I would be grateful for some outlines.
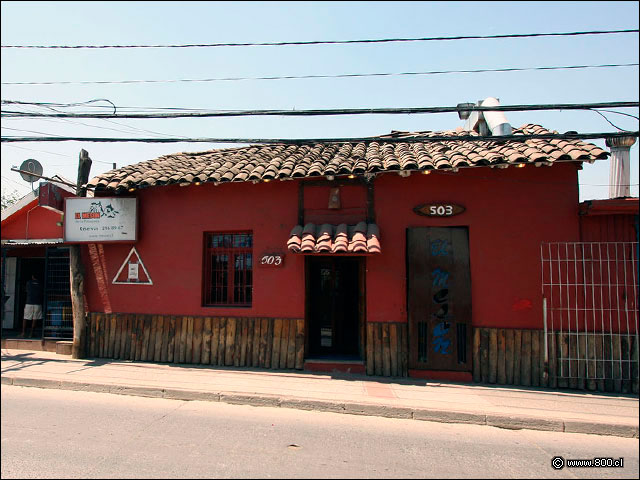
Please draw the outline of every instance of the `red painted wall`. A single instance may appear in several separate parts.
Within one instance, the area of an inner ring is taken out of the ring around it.
[[[369,321],[406,322],[406,232],[406,227],[437,226],[468,226],[469,238],[473,325],[487,327],[542,328],[540,241],[578,241],[578,204],[577,167],[573,164],[558,164],[551,167],[534,167],[499,169],[463,169],[456,173],[435,172],[429,175],[413,174],[408,179],[392,174],[383,176],[376,180],[375,206],[381,232],[382,256],[367,258],[367,317]],[[434,201],[450,202],[467,207],[465,213],[445,219],[422,217],[411,211],[416,205]]]
[[[602,215],[586,216],[580,217],[581,241],[586,242],[637,242],[636,223],[636,216],[629,214],[612,214],[610,215]]]
[[[9,218],[2,222],[1,235],[1,239],[40,239],[63,238],[63,227],[55,224],[62,221],[61,214],[46,208],[37,206],[38,199],[36,198],[29,205],[17,212]]]
[[[367,320],[375,322],[406,322],[406,228],[416,226],[469,226],[473,325],[490,327],[541,328],[540,241],[578,241],[578,208],[577,165],[558,164],[550,168],[464,169],[456,173],[435,172],[430,175],[413,174],[407,179],[390,172],[375,179],[375,209],[381,232],[382,254],[366,257]],[[112,279],[131,250],[131,245],[94,245],[84,249],[89,268],[86,289],[90,310],[137,313],[218,316],[257,316],[303,318],[305,309],[304,256],[287,253],[282,269],[254,266],[253,304],[251,308],[202,307],[203,232],[252,230],[254,235],[254,258],[266,252],[285,251],[290,229],[297,224],[298,180],[255,184],[247,183],[154,188],[139,191],[140,239],[136,247],[155,285],[112,285]],[[467,207],[463,214],[447,219],[434,219],[415,215],[412,208],[428,201],[449,201]],[[328,201],[328,187],[305,188],[305,207],[311,210],[324,208]],[[344,207],[364,201],[367,193],[362,187],[345,187],[341,193]]]
[[[90,246],[84,249],[86,263],[90,265],[86,288],[90,311],[103,311],[160,314],[216,316],[265,316],[287,318],[302,318],[304,314],[304,259],[287,254],[282,268],[254,266],[254,283],[252,307],[202,307],[203,232],[253,230],[253,250],[254,260],[263,253],[286,252],[286,242],[293,227],[297,224],[298,186],[295,181],[276,181],[261,184],[243,183],[181,187],[175,186],[154,188],[139,191],[139,241],[136,248],[153,282],[152,286],[138,285],[113,285],[112,280],[131,249],[131,245],[106,244]]]

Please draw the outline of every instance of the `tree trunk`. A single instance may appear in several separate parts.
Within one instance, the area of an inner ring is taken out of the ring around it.
[[[85,354],[85,313],[84,290],[84,268],[81,257],[81,247],[78,245],[72,245],[69,252],[70,258],[71,295],[73,316],[73,326],[74,330],[72,350],[72,358],[77,359],[84,358]]]
[[[74,331],[72,349],[72,358],[77,359],[84,358],[85,354],[86,335],[85,334],[85,319],[86,313],[84,293],[84,266],[82,261],[80,245],[72,245],[69,252],[70,258],[70,276],[71,294],[73,317],[73,325]],[[88,152],[82,149],[79,156],[78,172],[76,193],[78,197],[86,197],[86,184],[88,180],[92,161],[89,157]]]

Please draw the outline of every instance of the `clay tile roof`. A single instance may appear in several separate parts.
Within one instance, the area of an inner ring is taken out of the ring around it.
[[[375,224],[369,224],[361,222],[356,225],[341,224],[337,225],[326,224],[318,225],[309,223],[304,226],[297,225],[292,229],[287,244],[287,249],[293,253],[381,253],[379,226]]]
[[[396,140],[418,136],[449,136],[478,135],[474,132],[457,129],[444,132],[393,132],[370,141],[344,144],[278,145],[257,145],[200,152],[171,154],[103,173],[93,178],[87,185],[97,192],[120,193],[132,188],[142,188],[173,184],[186,184],[198,182],[238,182],[301,178],[317,176],[356,174],[403,170],[452,169],[462,167],[505,165],[522,163],[551,164],[556,161],[591,161],[607,158],[609,153],[592,144],[577,140],[554,139],[550,140],[530,139],[523,142],[513,141],[453,141],[423,142],[417,141],[397,142]],[[554,133],[538,125],[527,124],[514,130],[513,134],[541,134]],[[385,141],[392,137],[396,142]]]

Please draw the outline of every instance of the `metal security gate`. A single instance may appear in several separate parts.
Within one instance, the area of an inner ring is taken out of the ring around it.
[[[43,339],[73,339],[73,320],[70,290],[69,248],[55,248],[49,247],[46,252],[45,275],[46,280],[44,294],[45,298],[43,332]]]
[[[545,318],[545,344],[547,356],[555,363],[549,372],[557,377],[558,386],[614,391],[629,391],[637,389],[638,371],[638,244],[633,242],[559,242],[541,244],[543,309]]]

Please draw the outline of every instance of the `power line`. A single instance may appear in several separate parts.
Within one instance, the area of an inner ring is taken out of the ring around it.
[[[461,141],[476,142],[498,142],[536,140],[543,140],[562,139],[566,140],[612,138],[619,137],[639,136],[639,131],[621,132],[590,133],[538,134],[522,134],[498,136],[465,135],[449,136],[436,135],[432,136],[418,135],[410,137],[379,137],[338,138],[292,139],[261,139],[249,138],[245,139],[213,138],[131,138],[81,137],[0,137],[0,142],[37,142],[41,141],[48,142],[73,141],[110,143],[119,142],[160,143],[227,143],[250,144],[278,144],[299,145],[315,143],[351,143],[374,142],[386,143],[445,142],[457,142]]]
[[[624,129],[619,127],[610,121],[604,114],[599,111],[595,109],[593,110],[591,110],[599,115],[612,126],[618,130],[619,131],[628,131]]]
[[[241,110],[158,113],[129,113],[115,114],[87,113],[39,113],[12,111],[1,111],[0,117],[7,118],[117,118],[144,119],[181,118],[226,117],[249,116],[316,116],[339,115],[378,114],[416,114],[439,113],[453,113],[479,111],[528,111],[551,110],[591,110],[601,108],[626,107],[640,107],[640,102],[631,102],[619,101],[615,102],[583,103],[577,104],[550,104],[512,105],[484,107],[471,104],[461,104],[454,107],[418,107],[396,108],[346,109],[280,110]]]
[[[121,49],[144,48],[192,48],[215,47],[243,47],[266,46],[295,46],[310,45],[384,43],[401,42],[442,41],[467,40],[492,39],[573,36],[611,34],[638,33],[639,29],[627,29],[623,30],[612,30],[542,33],[514,34],[486,35],[435,37],[373,39],[357,40],[329,40],[307,41],[275,42],[243,43],[219,43],[197,44],[167,44],[145,45],[2,45],[2,48],[27,49]]]
[[[53,135],[57,137],[61,137],[61,136],[56,134],[46,133],[38,131],[35,131],[23,129],[9,128],[11,127],[2,126],[2,129],[5,129],[15,131],[19,131],[31,133],[46,135]]]
[[[4,176],[1,176],[2,179],[6,180],[15,184],[19,186],[23,187],[26,185],[17,182],[11,179]]]
[[[171,79],[149,80],[111,80],[89,81],[56,81],[34,82],[2,82],[1,85],[78,85],[101,84],[134,84],[202,82],[226,82],[237,81],[270,80],[313,79],[348,78],[375,77],[408,76],[421,76],[447,74],[501,73],[510,72],[535,71],[567,70],[571,69],[610,68],[639,66],[639,63],[627,63],[623,64],[609,64],[534,67],[462,70],[451,70],[416,72],[374,73],[352,74],[337,74],[303,75],[248,77],[224,77],[197,79]]]
[[[68,155],[52,152],[40,150],[17,146],[18,145],[5,145],[3,146],[9,147],[16,148],[24,150],[32,151],[36,152],[43,153],[65,157],[69,157]]]

